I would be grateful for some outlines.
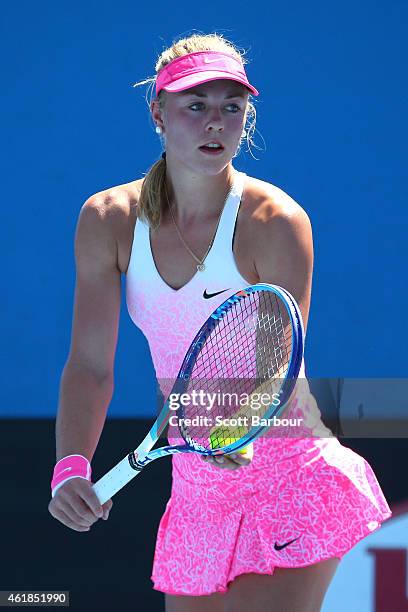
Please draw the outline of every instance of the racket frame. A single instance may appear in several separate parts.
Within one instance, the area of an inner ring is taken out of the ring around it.
[[[179,383],[188,380],[195,362],[195,356],[200,351],[205,339],[218,323],[227,313],[233,305],[243,299],[247,298],[249,294],[262,290],[272,292],[280,298],[285,307],[292,324],[291,351],[291,357],[285,379],[285,383],[280,390],[284,387],[286,393],[280,399],[280,407],[274,407],[272,403],[263,416],[265,420],[281,415],[291,398],[296,385],[304,354],[304,326],[301,311],[294,298],[287,290],[279,286],[266,283],[257,283],[235,293],[224,301],[210,316],[197,333],[186,354],[180,369],[178,376]],[[194,448],[190,450],[206,455],[217,456],[234,452],[242,449],[262,434],[264,430],[269,429],[269,425],[260,425],[252,428],[248,433],[238,440],[221,448],[214,449]],[[190,441],[192,447],[195,441]],[[179,391],[183,392],[183,385]]]

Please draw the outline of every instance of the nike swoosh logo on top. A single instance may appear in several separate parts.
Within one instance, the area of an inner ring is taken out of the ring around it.
[[[276,541],[274,545],[275,550],[279,551],[283,549],[298,539],[299,539],[300,535],[299,537],[295,538],[294,539],[287,542],[281,545],[279,545]]]
[[[205,299],[209,299],[214,297],[229,290],[230,289],[226,289],[213,293],[207,293],[207,290],[204,290],[203,294],[203,298]]]

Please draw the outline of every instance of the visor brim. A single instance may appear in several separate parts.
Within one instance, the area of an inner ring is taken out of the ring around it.
[[[240,83],[246,87],[254,96],[258,96],[259,92],[248,82],[235,76],[233,76],[229,73],[211,71],[206,72],[201,72],[185,76],[161,88],[166,91],[172,93],[180,92],[207,82],[226,79]]]

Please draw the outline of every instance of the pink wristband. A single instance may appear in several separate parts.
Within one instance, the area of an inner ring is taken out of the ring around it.
[[[73,454],[65,457],[58,461],[54,468],[53,477],[51,484],[52,498],[56,492],[67,480],[78,477],[86,479],[90,481],[91,479],[91,466],[89,461],[81,455]]]

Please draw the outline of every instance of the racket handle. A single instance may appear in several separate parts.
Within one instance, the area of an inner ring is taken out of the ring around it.
[[[141,469],[135,469],[130,466],[128,455],[115,466],[93,485],[93,489],[102,505],[107,501],[121,489],[131,480],[140,473]]]

